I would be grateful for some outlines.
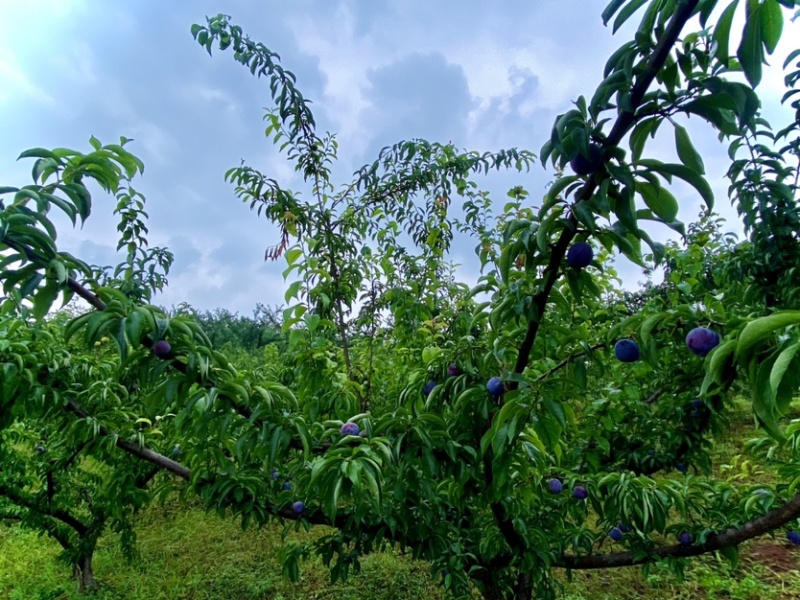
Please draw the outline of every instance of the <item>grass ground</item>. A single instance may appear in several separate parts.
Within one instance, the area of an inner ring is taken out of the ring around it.
[[[395,553],[382,553],[364,557],[362,571],[343,583],[330,584],[327,570],[317,561],[305,562],[300,582],[294,584],[282,576],[278,550],[282,545],[280,527],[243,531],[233,522],[193,508],[173,504],[144,511],[137,526],[139,559],[131,563],[124,561],[113,533],[104,537],[95,559],[95,573],[102,585],[96,600],[274,600],[305,599],[368,600],[445,599],[439,585],[431,579],[426,565]],[[800,548],[786,543],[781,532],[773,540],[767,536],[742,547],[740,565],[734,570],[727,562],[708,556],[689,563],[683,582],[665,569],[655,567],[646,575],[636,568],[575,573],[570,582],[561,574],[564,600],[702,599],[763,600],[800,598]],[[0,598],[15,600],[72,600],[79,597],[67,567],[56,560],[60,548],[48,539],[12,526],[0,526]],[[773,474],[762,464],[755,470],[743,468],[745,440],[754,434],[744,409],[731,435],[717,445],[716,471],[743,473],[756,482],[769,482]]]

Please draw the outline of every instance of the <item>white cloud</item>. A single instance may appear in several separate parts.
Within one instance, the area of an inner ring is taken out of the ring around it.
[[[55,98],[48,93],[33,81],[25,72],[12,53],[0,47],[0,78],[4,82],[0,89],[0,102],[6,102],[12,99],[18,99],[20,95],[39,104],[49,107],[55,106],[56,102]]]

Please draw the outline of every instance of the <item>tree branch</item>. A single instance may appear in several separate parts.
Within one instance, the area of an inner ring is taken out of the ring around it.
[[[617,146],[636,120],[636,112],[643,100],[644,96],[668,57],[683,28],[700,0],[678,0],[675,10],[649,60],[647,66],[632,88],[630,96],[631,111],[621,111],[604,145],[608,147]],[[544,315],[544,311],[553,287],[559,276],[559,268],[569,245],[576,234],[577,221],[573,212],[569,218],[570,226],[564,229],[553,248],[549,262],[543,274],[544,284],[541,290],[534,296],[535,316],[531,321],[521,346],[514,369],[514,373],[521,374],[527,366]],[[584,184],[576,194],[575,204],[590,199],[599,184],[597,176],[593,175]],[[510,389],[517,389],[519,382],[513,381],[508,384]]]
[[[605,143],[605,147],[617,146],[636,120],[635,112],[641,104],[648,89],[665,63],[683,28],[700,0],[678,0],[673,14],[647,63],[647,66],[632,88],[630,98],[631,111],[621,111]],[[530,322],[518,354],[514,369],[515,374],[523,373],[528,364],[540,327],[544,319],[545,309],[554,286],[559,276],[559,270],[571,242],[577,233],[578,222],[573,211],[552,250],[548,264],[543,273],[543,285],[533,298],[535,309],[533,318]],[[513,527],[513,523],[505,517],[502,503],[493,502],[491,508],[503,536],[512,549],[525,550],[524,540]],[[576,194],[574,204],[590,199],[600,183],[598,175],[594,172]],[[486,483],[490,485],[493,481],[491,451],[484,458]],[[520,381],[512,381],[507,384],[510,390],[518,389]]]
[[[39,505],[35,500],[17,492],[7,486],[0,485],[0,495],[8,497],[14,503],[22,507],[32,511],[58,520],[75,530],[78,534],[82,536],[88,531],[88,527],[74,516],[64,510],[58,509],[53,510]]]
[[[745,541],[764,534],[800,517],[800,493],[783,506],[744,524],[738,529],[731,528],[718,535],[712,535],[704,544],[694,545],[675,545],[663,547],[646,554],[639,551],[633,551],[586,556],[564,555],[553,564],[556,566],[571,569],[594,569],[640,565],[664,558],[681,558],[695,556],[738,545]]]
[[[98,425],[98,432],[102,437],[113,435],[116,437],[116,446],[121,449],[137,457],[172,473],[186,480],[190,479],[191,472],[188,468],[173,460],[158,453],[133,443],[120,438],[113,434],[103,425]],[[93,417],[75,402],[69,399],[63,407],[68,411],[73,413],[80,418],[87,419]]]
[[[559,370],[567,366],[576,359],[587,355],[588,351],[584,351],[571,355],[547,371],[540,375],[535,380],[535,382],[540,382]],[[605,347],[606,343],[598,343],[591,347],[590,347],[589,351],[592,351]]]
[[[98,435],[103,436],[114,436],[116,440],[115,445],[122,450],[142,460],[146,461],[187,481],[191,480],[191,470],[185,466],[165,456],[134,443],[120,438],[104,426],[98,424]],[[272,514],[288,520],[298,520],[302,519],[316,525],[323,525],[342,528],[349,519],[348,515],[342,514],[332,523],[324,514],[318,511],[311,513],[296,514],[290,506],[280,507],[269,502],[266,509]],[[65,406],[65,409],[84,419],[94,419],[89,413],[70,399]]]

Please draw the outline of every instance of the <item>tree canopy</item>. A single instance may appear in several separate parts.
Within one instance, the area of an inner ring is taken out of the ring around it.
[[[341,185],[331,180],[339,142],[332,133],[318,133],[310,104],[274,50],[252,40],[224,14],[190,29],[204,49],[232,52],[234,60],[267,82],[273,106],[266,111],[267,133],[302,177],[306,188],[296,191],[245,163],[225,173],[237,196],[280,229],[280,240],[265,251],[267,260],[284,261],[287,288],[283,313],[259,307],[251,320],[224,311],[202,315],[186,306],[170,312],[150,304],[168,282],[170,251],[148,246],[144,197],[132,187],[144,169],[124,138],[114,145],[90,138],[90,150],[30,148],[33,184],[0,188],[3,298],[0,313],[0,514],[56,538],[88,588],[95,585],[90,562],[98,537],[107,526],[126,533],[127,548],[134,553],[133,517],[145,503],[175,493],[198,496],[208,508],[253,527],[277,521],[296,527],[330,526],[329,532],[312,542],[285,545],[286,574],[298,577],[301,559],[316,552],[338,579],[359,568],[360,555],[396,545],[427,561],[456,597],[477,588],[487,599],[554,597],[553,569],[592,569],[664,562],[679,570],[683,558],[716,551],[735,561],[737,544],[769,531],[791,527],[800,516],[800,426],[787,418],[800,381],[797,296],[800,49],[785,62],[785,102],[795,110],[794,121],[773,126],[763,118],[758,90],[763,65],[781,41],[783,19],[798,5],[794,0],[613,0],[601,15],[615,30],[637,14],[641,20],[635,35],[608,59],[600,86],[559,117],[539,152],[515,148],[478,152],[413,138],[391,145]],[[725,432],[732,400],[748,396],[760,432],[751,449],[781,463],[782,483],[756,488],[715,478],[708,452]],[[56,212],[76,225],[90,217],[96,192],[115,196],[124,261],[114,269],[93,267],[57,247]],[[748,238],[741,242],[721,234],[703,162],[684,125],[697,118],[730,147],[729,195],[742,217]],[[510,190],[504,205],[479,186],[479,177],[494,169],[524,174],[537,164],[552,165],[558,175],[537,201],[522,183]],[[634,293],[623,291],[609,261],[617,253],[646,269],[664,267],[665,280]],[[481,275],[472,287],[456,278],[449,252],[455,234],[471,236]],[[707,206],[689,226],[677,220],[680,202],[669,188],[676,179],[688,184]],[[647,157],[654,136],[674,136],[675,158],[669,162]],[[664,245],[650,238],[644,223],[670,228],[677,240]],[[84,302],[74,315],[52,313],[74,298]],[[733,22],[743,16],[742,40],[734,51]]]

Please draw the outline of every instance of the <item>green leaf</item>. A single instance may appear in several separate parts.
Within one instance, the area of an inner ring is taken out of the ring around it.
[[[612,31],[614,33],[642,6],[650,0],[630,0],[628,4],[622,9],[615,20]]]
[[[783,16],[782,9],[777,0],[764,0],[761,10],[762,11],[761,22],[761,35],[768,54],[773,54],[781,37],[783,26]]]
[[[666,188],[659,186],[654,186],[647,182],[637,182],[637,190],[641,195],[645,203],[659,218],[668,223],[673,222],[677,217],[679,205],[676,199]]]
[[[134,310],[125,319],[124,327],[127,337],[131,344],[140,344],[145,325],[145,315],[138,310]]]
[[[294,281],[288,288],[285,295],[285,302],[289,303],[290,299],[295,298],[301,287],[303,282],[301,281]]]
[[[428,346],[423,349],[422,354],[422,359],[425,364],[429,365],[440,357],[444,352],[441,348],[433,346]]]
[[[746,78],[753,88],[757,87],[761,80],[762,76],[762,63],[764,59],[762,41],[762,9],[764,5],[758,4],[748,14],[741,42],[737,51],[737,57],[744,72]]]
[[[800,311],[783,311],[764,317],[759,318],[747,324],[738,337],[736,352],[737,358],[741,358],[756,344],[767,338],[775,331],[793,325],[800,324]]]
[[[769,384],[772,391],[773,399],[777,399],[779,388],[788,368],[794,359],[797,352],[800,348],[800,343],[796,343],[783,350],[777,357],[770,373]]]
[[[705,173],[702,159],[700,155],[693,146],[687,131],[685,128],[675,123],[675,142],[678,155],[682,163],[687,167],[695,171],[701,175]]]
[[[573,371],[573,377],[576,384],[582,389],[587,389],[588,385],[588,379],[585,360],[582,358],[580,358],[575,361]]]
[[[84,327],[90,318],[94,313],[89,312],[79,316],[69,322],[65,328],[64,336],[66,343],[70,340],[73,335],[83,327]]]
[[[713,383],[721,383],[723,375],[724,368],[730,357],[734,353],[736,346],[736,340],[729,340],[714,348],[709,356],[705,377],[700,390],[701,395],[705,395]]]
[[[720,554],[727,560],[734,569],[738,566],[739,552],[738,547],[734,546],[728,546],[719,550]]]
[[[739,130],[735,117],[734,109],[721,106],[721,99],[717,96],[702,96],[683,105],[683,109],[686,113],[698,115],[713,125],[722,133],[728,135],[736,135]]]
[[[37,147],[24,151],[18,156],[18,160],[24,158],[48,158],[59,159],[58,155],[52,151],[42,148]]]
[[[631,134],[629,142],[632,154],[632,161],[637,162],[641,158],[648,136],[653,137],[662,121],[660,117],[653,117],[640,122],[636,126]]]
[[[779,415],[776,409],[770,384],[770,375],[774,358],[759,364],[755,356],[749,369],[751,375],[750,380],[753,396],[753,407],[758,420],[770,436],[777,440],[783,440],[785,437],[778,424]]]
[[[720,16],[716,26],[712,35],[712,39],[717,43],[717,56],[721,62],[727,66],[729,59],[729,47],[730,33],[732,22],[739,0],[733,0],[726,8]]]
[[[32,294],[38,287],[40,283],[44,278],[44,274],[40,272],[35,272],[24,284],[20,286],[19,294],[22,299],[26,298]]]
[[[627,0],[612,0],[606,7],[601,14],[604,25],[608,25],[608,22],[619,9],[625,2]]]
[[[666,178],[670,181],[669,176],[673,175],[678,177],[691,185],[696,189],[703,199],[709,210],[712,210],[714,205],[714,197],[713,192],[710,186],[703,176],[688,168],[682,165],[668,164],[652,159],[642,159],[638,164],[646,167],[653,171],[657,172]]]
[[[60,287],[55,280],[49,279],[46,283],[38,292],[35,296],[33,302],[33,315],[37,320],[42,318],[47,314],[58,295]]]
[[[285,257],[288,265],[292,266],[302,254],[302,248],[294,248],[289,250],[285,253]]]

